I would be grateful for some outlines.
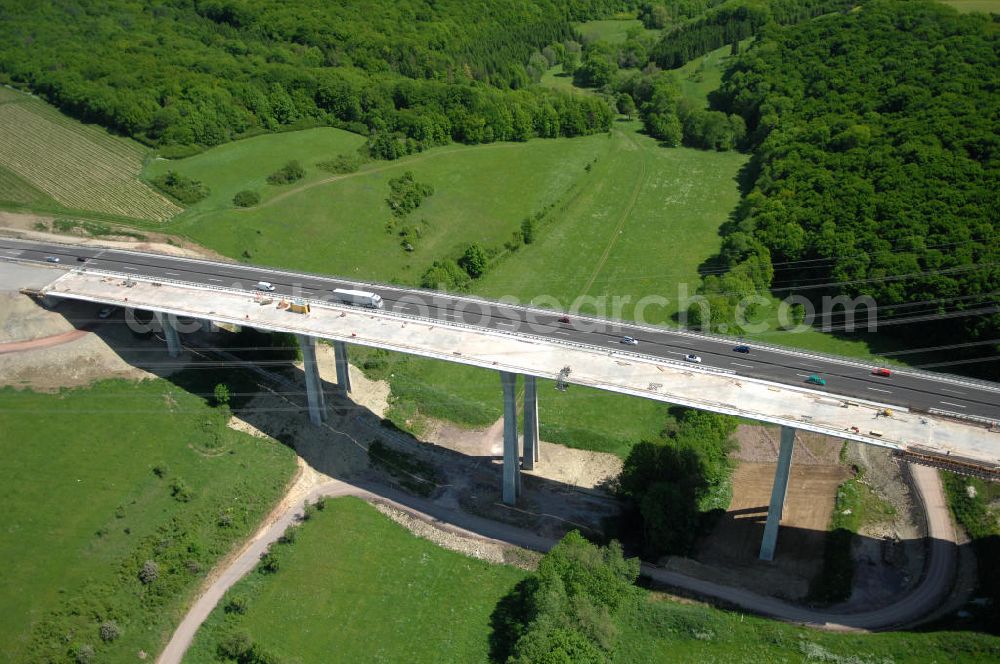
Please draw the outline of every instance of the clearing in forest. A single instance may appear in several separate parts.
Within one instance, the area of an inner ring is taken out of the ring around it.
[[[38,99],[3,88],[0,97],[0,194],[0,201],[21,205],[91,212],[148,221],[165,221],[182,209],[138,179],[145,155],[144,150],[133,142],[112,136],[102,129],[82,124],[65,116]]]

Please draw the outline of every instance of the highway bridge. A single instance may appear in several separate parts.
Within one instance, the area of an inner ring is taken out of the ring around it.
[[[79,245],[0,239],[0,259],[45,265],[63,271],[42,291],[46,296],[82,300],[158,313],[171,354],[178,354],[185,319],[223,322],[297,334],[302,345],[311,418],[318,424],[326,415],[315,359],[316,339],[334,342],[340,384],[349,387],[347,356],[349,343],[381,348],[498,370],[503,388],[505,420],[503,500],[516,503],[520,485],[520,466],[530,469],[537,460],[538,414],[536,376],[779,424],[783,429],[778,468],[761,555],[770,560],[780,518],[796,428],[890,448],[916,461],[970,471],[994,478],[1000,476],[1000,384],[908,369],[894,369],[890,376],[876,376],[870,363],[780,347],[752,345],[748,353],[736,353],[733,339],[441,293],[270,268]],[[348,306],[331,296],[336,288],[372,291],[385,301],[382,311]],[[516,374],[525,376],[523,454],[518,448],[515,393]],[[295,300],[309,305],[309,313],[292,313],[287,305]],[[271,282],[274,292],[262,293],[253,287],[260,281]],[[812,374],[825,379],[825,386],[805,382]],[[687,355],[699,355],[701,363],[685,361]],[[635,345],[622,343],[625,336],[637,340]]]

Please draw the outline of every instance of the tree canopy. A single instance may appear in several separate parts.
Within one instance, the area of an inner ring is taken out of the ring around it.
[[[824,295],[871,296],[878,303],[880,327],[927,343],[939,338],[957,342],[1000,337],[1000,315],[988,311],[1000,289],[1000,261],[997,97],[996,86],[998,34],[991,19],[983,15],[961,15],[936,3],[876,0],[851,13],[825,16],[791,27],[772,30],[729,69],[721,90],[722,107],[744,117],[754,152],[752,186],[734,223],[727,225],[722,258],[730,270],[759,285],[780,288],[778,294],[799,293],[817,301]],[[835,317],[823,321],[836,330],[843,319]],[[732,291],[732,285],[719,284],[718,292]]]
[[[266,0],[163,0],[148,2],[67,0],[59,3],[6,3],[0,9],[0,81],[30,88],[79,120],[95,122],[153,145],[214,145],[237,137],[287,126],[330,123],[364,133],[375,132],[410,139],[407,150],[451,140],[474,142],[523,139],[533,136],[572,136],[606,129],[612,116],[604,101],[541,90],[523,91],[531,81],[526,69],[534,52],[572,37],[571,21],[601,16],[630,6],[624,0],[375,0],[270,2]]]

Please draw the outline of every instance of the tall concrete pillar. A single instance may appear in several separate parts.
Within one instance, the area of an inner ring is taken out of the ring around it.
[[[334,348],[337,379],[338,385],[344,394],[351,393],[351,387],[349,369],[347,344],[341,341],[333,341]]]
[[[161,312],[155,312],[155,316],[161,326],[167,345],[169,356],[175,358],[179,356],[181,351],[181,347],[179,337],[176,326],[177,321],[175,316],[170,314],[165,314]]]
[[[316,337],[304,335],[296,335],[302,351],[304,369],[307,391],[307,397],[310,420],[314,425],[320,425],[326,418],[325,402],[316,355]]]
[[[792,427],[782,426],[780,436],[780,446],[778,460],[763,538],[759,556],[761,560],[769,561],[773,560],[776,547],[776,543],[786,495],[790,471],[796,430]]]
[[[502,487],[502,500],[504,504],[515,505],[519,496],[521,487],[518,448],[518,433],[516,399],[516,384],[517,374],[501,371],[500,376],[503,388],[504,408],[503,476]]]
[[[539,459],[539,432],[536,379],[534,376],[524,375],[525,387],[523,416],[524,420],[523,456],[522,467],[527,470],[532,470]]]

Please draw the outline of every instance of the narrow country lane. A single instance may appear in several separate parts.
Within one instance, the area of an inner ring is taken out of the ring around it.
[[[932,611],[951,587],[956,559],[956,535],[947,506],[942,485],[936,470],[920,466],[910,465],[915,487],[925,509],[928,533],[932,540],[924,576],[919,585],[893,604],[870,612],[844,614],[807,609],[773,598],[668,571],[650,564],[642,564],[642,573],[658,582],[724,601],[777,619],[835,630],[869,630],[907,625]],[[378,493],[337,480],[328,480],[312,488],[304,499],[311,502],[321,497],[355,496],[368,501],[379,501],[461,536],[495,541],[538,551],[546,551],[557,542],[517,527],[472,515],[385,487],[373,487]],[[302,501],[282,499],[283,509],[279,509],[235,557],[227,558],[227,566],[212,577],[212,581],[191,607],[158,659],[158,664],[179,664],[200,626],[230,588],[257,565],[261,556],[302,513]]]

